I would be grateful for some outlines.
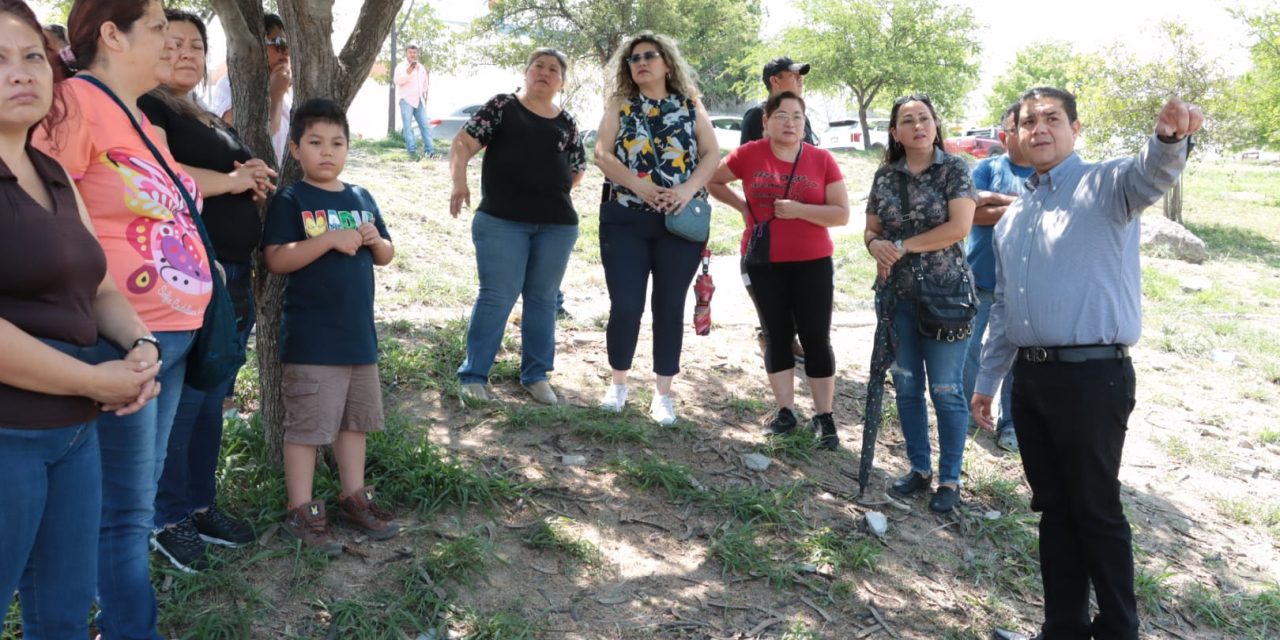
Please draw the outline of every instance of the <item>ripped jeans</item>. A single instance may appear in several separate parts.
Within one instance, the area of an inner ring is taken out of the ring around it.
[[[898,412],[912,471],[927,475],[932,472],[932,454],[928,430],[928,418],[925,392],[926,380],[937,416],[939,449],[937,484],[958,484],[969,419],[968,405],[963,395],[963,371],[968,343],[964,341],[947,342],[925,337],[916,328],[916,309],[911,299],[901,299],[896,309],[894,321],[898,339],[895,364],[892,369]]]

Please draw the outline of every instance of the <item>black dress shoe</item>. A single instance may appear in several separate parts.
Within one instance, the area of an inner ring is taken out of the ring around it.
[[[914,471],[909,471],[907,474],[899,478],[892,484],[891,489],[895,494],[902,496],[910,496],[920,491],[928,489],[931,484],[932,479],[931,475],[922,475]]]
[[[947,486],[940,486],[935,492],[929,503],[930,510],[936,513],[944,514],[951,512],[960,501],[960,495],[957,487]]]

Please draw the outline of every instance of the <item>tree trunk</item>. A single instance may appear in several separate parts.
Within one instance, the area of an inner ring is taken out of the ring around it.
[[[332,48],[333,0],[277,0],[293,55],[293,105],[300,105],[310,98],[327,97],[347,109],[367,76],[404,0],[376,0],[363,3],[355,28],[338,55]],[[231,77],[237,129],[256,156],[275,164],[267,123],[269,105],[262,22],[263,12],[260,0],[210,0],[228,35],[229,68],[236,70]],[[284,278],[268,274],[260,260],[255,269],[255,294],[258,307],[257,348],[261,395],[260,400],[261,419],[271,460],[281,460],[284,412],[281,396],[281,367],[279,361],[279,325],[282,309]],[[286,156],[277,185],[283,187],[302,178],[297,162]]]
[[[395,74],[397,61],[397,52],[399,28],[393,28],[390,33],[389,48],[389,61],[388,76],[389,80],[388,93],[388,107],[387,136],[390,137],[395,131],[395,120],[397,103],[396,94]]]
[[[1182,206],[1183,202],[1182,195],[1183,178],[1180,176],[1175,184],[1165,195],[1163,201],[1163,212],[1165,217],[1180,224],[1183,224],[1182,211]]]

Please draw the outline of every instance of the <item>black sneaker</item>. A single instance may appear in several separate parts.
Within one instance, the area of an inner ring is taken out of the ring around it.
[[[769,423],[766,430],[773,435],[784,435],[790,433],[797,425],[797,419],[792,410],[783,406],[777,410],[773,418]]]
[[[178,569],[187,573],[195,573],[210,567],[206,553],[207,547],[189,517],[172,526],[166,527],[152,534],[150,541],[151,548],[161,553]]]
[[[255,534],[248,525],[230,518],[221,512],[215,504],[206,510],[193,513],[190,518],[201,539],[208,543],[234,548],[255,541]]]
[[[945,486],[939,486],[929,503],[930,510],[936,513],[944,514],[952,511],[960,503],[960,495],[957,487]]]
[[[826,450],[833,451],[837,450],[839,446],[839,439],[833,417],[832,413],[816,414],[811,420],[810,425],[815,434],[819,439],[819,447]]]

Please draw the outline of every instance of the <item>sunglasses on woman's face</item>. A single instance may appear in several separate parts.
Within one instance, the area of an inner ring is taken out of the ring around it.
[[[287,39],[283,36],[278,36],[275,38],[264,40],[264,44],[269,47],[275,47],[287,51],[289,47]]]
[[[642,61],[648,61],[660,58],[662,54],[654,49],[640,53],[634,53],[626,57],[627,62],[631,64],[637,64]]]

